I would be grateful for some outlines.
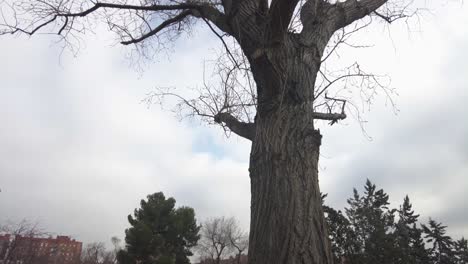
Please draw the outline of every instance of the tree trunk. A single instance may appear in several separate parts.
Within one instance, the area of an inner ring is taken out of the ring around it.
[[[251,195],[251,227],[248,264],[329,264],[333,262],[321,201],[318,179],[318,163],[321,138],[319,131],[314,129],[312,114],[312,108],[305,104],[279,106],[274,110],[256,118],[256,134],[252,146],[250,161]]]

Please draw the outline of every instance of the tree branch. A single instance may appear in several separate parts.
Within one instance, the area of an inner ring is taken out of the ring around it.
[[[343,120],[347,117],[345,113],[329,113],[313,112],[313,115],[312,113],[313,118],[323,120],[329,120],[335,123],[339,120]]]
[[[310,21],[314,21],[318,18],[316,18],[319,4],[321,4],[321,1],[313,0],[308,0],[302,7],[301,9],[300,16],[301,21],[304,26],[308,26],[312,22]]]
[[[280,36],[287,31],[289,25],[291,20],[294,13],[295,8],[300,0],[272,0],[269,11],[270,27],[270,38],[277,41]]]
[[[347,101],[344,99],[335,98],[329,97],[325,94],[325,99],[329,100],[333,100],[335,102],[340,102],[342,103],[341,108],[341,113],[332,113],[332,108],[334,107],[330,107],[327,103],[329,113],[313,112],[313,115],[312,113],[313,118],[317,119],[326,120],[331,120],[330,125],[336,124],[339,120],[343,120],[347,117],[345,113],[345,109]]]
[[[187,10],[180,13],[180,14],[161,23],[160,25],[149,32],[145,34],[138,38],[129,40],[130,41],[122,41],[121,44],[125,45],[134,44],[142,41],[156,34],[165,28],[170,25],[181,21],[189,15],[192,14],[192,10]]]
[[[168,19],[154,30],[145,34],[141,37],[140,41],[159,32],[166,27],[190,15],[207,19],[213,23],[224,32],[230,33],[229,27],[223,14],[211,4],[207,3],[195,3],[188,1],[184,3],[169,5],[161,5],[157,4],[149,5],[133,5],[125,4],[105,3],[99,2],[84,10],[73,12],[70,7],[64,7],[60,2],[55,6],[41,0],[37,0],[36,6],[33,4],[30,5],[35,8],[41,4],[45,6],[39,9],[38,14],[32,14],[42,18],[43,22],[37,25],[31,24],[31,29],[23,28],[17,25],[4,25],[12,30],[0,32],[4,34],[8,33],[13,34],[19,32],[32,35],[42,28],[54,22],[59,18],[64,18],[63,24],[58,32],[60,34],[66,29],[69,23],[73,24],[73,18],[85,17],[101,9],[114,9],[140,11],[150,11],[157,12],[182,10],[191,12],[183,12],[175,17]],[[124,41],[123,44],[137,43],[133,40],[131,41]],[[39,23],[41,20],[33,21]]]
[[[205,4],[205,5],[195,9],[199,12],[201,17],[206,19],[208,20],[217,26],[220,30],[231,35],[233,34],[232,30],[227,21],[227,14],[224,14],[214,7],[210,5]],[[194,16],[198,17],[196,13],[195,12]]]
[[[231,131],[240,136],[250,140],[253,141],[253,140],[255,136],[255,124],[253,123],[247,123],[238,121],[235,117],[228,113],[223,112],[225,113],[219,113],[214,117],[214,121],[217,123],[224,123]]]
[[[299,14],[301,23],[303,27],[301,33],[302,37],[306,39],[314,39],[317,37],[317,33],[320,32],[319,34],[322,35],[326,42],[328,42],[328,38],[330,38],[333,32],[329,32],[328,28],[324,27],[328,25],[329,21],[333,18],[330,17],[329,10],[334,6],[327,1],[319,0],[307,0],[301,9]]]
[[[269,9],[269,5],[268,0],[259,0],[259,9],[262,14],[266,14],[267,13]]]
[[[232,8],[232,0],[221,0],[221,2],[223,6],[225,15],[229,16],[231,14]]]
[[[88,9],[81,12],[75,13],[58,13],[57,16],[70,17],[82,17],[86,16],[95,11],[101,8],[122,9],[130,10],[151,11],[161,11],[180,10],[195,9],[199,9],[202,7],[197,4],[187,3],[183,3],[175,5],[147,5],[149,6],[141,5],[129,5],[123,4],[101,3],[97,3]]]
[[[231,58],[233,62],[234,62],[236,67],[239,67],[239,65],[231,52],[227,44],[224,40],[223,36],[222,36],[217,32],[216,31],[206,19],[204,19],[204,20],[212,32],[219,38],[223,45],[227,53]]]
[[[348,0],[344,2],[337,2],[334,6],[332,11],[334,19],[335,25],[335,30],[346,26],[366,16],[371,14],[387,2],[388,0]]]

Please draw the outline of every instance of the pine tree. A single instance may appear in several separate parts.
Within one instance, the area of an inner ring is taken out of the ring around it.
[[[340,210],[336,210],[326,205],[323,205],[323,210],[324,210],[328,228],[328,232],[330,239],[334,261],[334,263],[342,263],[342,261],[349,258],[349,256],[354,255],[353,248],[354,248],[353,243],[355,240],[355,234],[352,229],[350,222],[343,214]],[[328,195],[324,194],[326,195],[322,195],[322,202],[324,202],[324,198]]]
[[[417,227],[416,222],[413,226],[413,238],[412,236],[413,243],[412,247],[413,249],[414,259],[416,264],[426,264],[430,263],[430,254],[429,250],[426,249],[424,240],[422,236],[423,232],[423,230]]]
[[[416,224],[418,220],[419,215],[416,215],[412,209],[412,203],[411,205],[408,195],[404,199],[403,203],[398,211],[398,221],[395,226],[394,237],[395,235],[396,248],[395,257],[396,263],[407,264],[425,264],[429,262],[428,252],[425,248],[423,239],[422,238],[422,230],[418,229]]]
[[[464,264],[468,263],[468,241],[463,238],[457,241],[456,241],[454,245],[455,253],[456,264]]]
[[[345,210],[345,214],[324,204],[324,199],[327,195],[322,195],[322,202],[327,222],[328,232],[332,247],[334,263],[339,264],[462,264],[468,264],[468,241],[463,238],[454,242],[450,236],[446,235],[446,226],[431,219],[428,225],[421,225],[419,229],[418,216],[414,211],[408,195],[398,209],[389,209],[389,197],[382,189],[378,190],[374,184],[367,180],[363,196],[354,188],[352,197],[347,200],[349,206]],[[395,214],[397,214],[398,219],[395,223]]]
[[[395,248],[394,237],[391,230],[394,225],[394,219],[395,209],[390,210],[388,207],[389,203],[389,197],[382,189],[378,190],[374,184],[367,180],[365,186],[364,196],[361,197],[355,188],[353,198],[348,199],[349,208],[346,208],[346,213],[356,235],[356,240],[352,243],[353,247],[353,251],[359,253],[349,258],[352,263],[372,264],[377,263],[386,264],[384,263],[392,264],[396,262],[393,259]]]
[[[430,257],[434,264],[451,264],[455,263],[455,255],[452,248],[454,243],[451,237],[446,234],[446,227],[441,224],[431,219],[429,221],[429,226],[422,225],[425,235],[426,233],[425,238],[427,238],[427,242],[432,243],[432,247],[430,250]]]
[[[190,248],[196,245],[199,238],[198,232],[200,228],[196,223],[194,210],[189,207],[182,207],[175,209],[175,199],[171,198],[166,199],[163,193],[160,192],[147,196],[148,200],[141,200],[141,208],[134,211],[134,216],[129,215],[128,220],[131,226],[125,231],[126,235],[125,239],[126,245],[124,250],[119,251],[118,256],[119,263],[124,264],[186,264],[190,263],[187,257],[192,255]]]

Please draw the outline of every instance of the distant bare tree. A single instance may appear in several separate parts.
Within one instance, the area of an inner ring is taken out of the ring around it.
[[[0,226],[0,234],[9,235],[9,240],[4,242],[1,246],[0,254],[0,258],[3,262],[1,263],[11,263],[14,261],[20,261],[24,264],[29,264],[35,262],[39,262],[45,257],[38,254],[40,253],[33,251],[33,242],[30,238],[37,238],[46,236],[47,234],[40,226],[38,222],[34,222],[24,219],[18,223],[10,222]]]
[[[245,253],[248,247],[248,234],[241,229],[237,220],[233,217],[228,218],[222,217],[218,217],[209,219],[202,223],[202,227],[200,231],[201,236],[198,245],[198,251],[205,263],[210,263],[219,264],[224,259],[230,255],[235,254],[237,263],[240,263],[242,253]]]
[[[229,233],[230,227],[230,220],[223,217],[209,219],[202,223],[200,231],[200,239],[198,242],[198,251],[204,261],[214,264],[219,264],[223,258],[231,253]]]
[[[121,243],[121,239],[115,236],[114,235],[111,239],[111,242],[113,246],[113,259],[112,263],[117,263],[117,256],[118,252],[122,249]]]
[[[84,249],[82,253],[81,262],[81,264],[113,264],[117,263],[116,260],[115,250],[107,250],[104,243],[102,242],[95,242],[87,245]]]
[[[121,249],[121,247],[120,242],[121,244],[121,239],[115,236],[114,235],[111,239],[111,242],[114,248],[114,252],[115,250],[116,252]]]
[[[241,259],[243,254],[247,251],[249,244],[249,236],[247,232],[243,231],[238,222],[234,217],[228,219],[229,224],[228,225],[228,235],[230,243],[230,246],[233,251],[236,252],[236,263],[239,264],[241,263]]]

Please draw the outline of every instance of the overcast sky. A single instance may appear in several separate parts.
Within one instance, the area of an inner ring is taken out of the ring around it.
[[[148,107],[140,101],[157,86],[194,87],[202,82],[203,58],[210,58],[219,43],[205,28],[197,28],[192,36],[182,38],[170,53],[159,54],[154,64],[147,65],[141,74],[125,59],[126,49],[113,44],[112,35],[99,31],[84,38],[85,44],[76,58],[66,51],[61,57],[61,49],[50,36],[42,35],[30,38],[3,36],[0,42],[0,221],[28,219],[40,222],[45,229],[55,234],[70,235],[84,242],[107,241],[113,236],[124,237],[124,229],[128,226],[126,218],[146,195],[160,191],[177,199],[177,204],[194,207],[198,220],[216,216],[236,216],[246,230],[249,226],[250,192],[248,172],[249,142],[235,136],[226,139],[219,129],[203,125],[195,120],[178,120],[172,113],[157,106]],[[450,234],[457,238],[468,235],[468,204],[465,199],[468,188],[468,33],[468,7],[452,3],[434,5],[433,13],[421,20],[417,31],[410,30],[403,24],[392,26],[390,32],[381,24],[359,36],[359,40],[374,46],[344,54],[345,58],[359,61],[374,72],[387,74],[392,77],[392,86],[398,89],[397,114],[380,99],[364,116],[368,121],[365,127],[372,140],[365,136],[356,122],[351,119],[332,128],[322,124],[323,143],[320,170],[321,191],[329,194],[328,203],[337,208],[343,208],[354,187],[361,189],[367,177],[388,193],[394,206],[398,205],[407,193],[424,223],[429,216],[448,225]]]

